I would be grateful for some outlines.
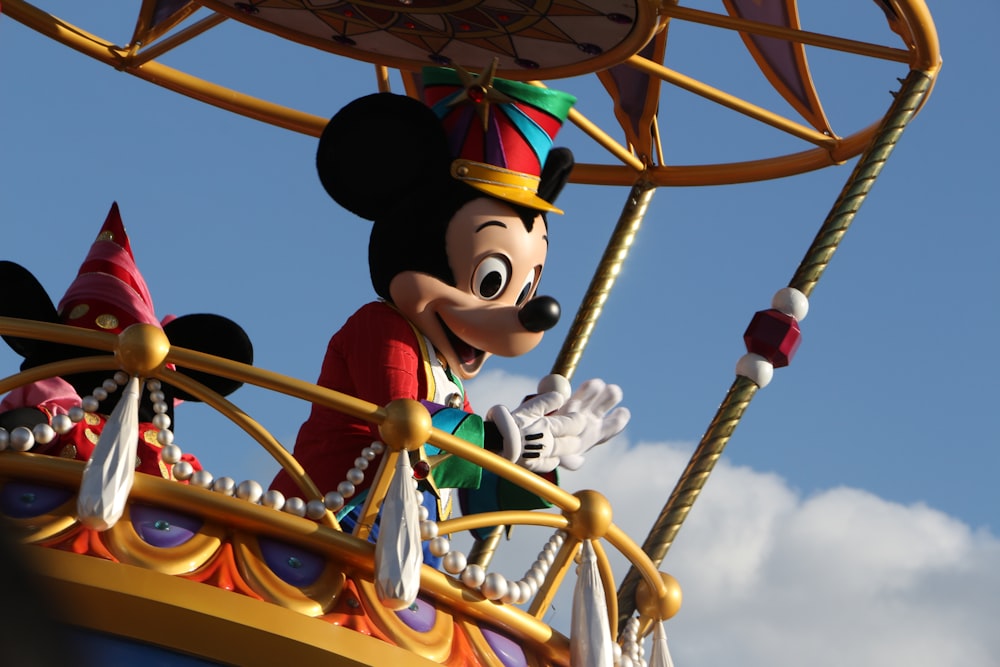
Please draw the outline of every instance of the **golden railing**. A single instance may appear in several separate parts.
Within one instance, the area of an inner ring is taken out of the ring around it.
[[[306,500],[323,500],[323,495],[294,457],[261,425],[232,402],[168,365],[212,374],[321,405],[377,425],[386,447],[353,534],[343,533],[331,509],[313,521],[249,502],[240,502],[195,486],[138,474],[129,498],[160,502],[179,510],[212,514],[228,523],[293,537],[371,577],[373,545],[365,540],[396,467],[396,458],[427,443],[499,475],[552,504],[556,512],[503,510],[454,518],[438,523],[440,536],[500,525],[533,525],[564,531],[566,536],[542,584],[527,605],[526,614],[515,607],[472,597],[452,578],[425,566],[420,587],[428,595],[460,606],[471,615],[503,622],[530,638],[543,639],[548,630],[539,630],[539,623],[573,564],[584,540],[592,540],[602,578],[613,637],[617,631],[617,598],[611,564],[602,542],[617,550],[643,579],[637,607],[646,620],[666,620],[675,614],[680,604],[680,588],[670,576],[660,572],[642,549],[613,522],[610,504],[602,494],[589,490],[571,493],[490,452],[431,426],[430,413],[417,401],[402,399],[381,407],[338,392],[249,365],[182,348],[171,347],[162,330],[152,325],[135,324],[118,335],[55,324],[0,317],[0,334],[87,347],[104,354],[45,364],[0,379],[0,395],[37,380],[87,371],[122,371],[145,380],[157,379],[183,390],[215,409],[265,449],[294,480]],[[68,485],[78,484],[83,463],[59,458],[7,451],[0,454],[0,476],[8,478],[28,477],[42,466],[51,480]],[[166,496],[162,485],[172,485]]]

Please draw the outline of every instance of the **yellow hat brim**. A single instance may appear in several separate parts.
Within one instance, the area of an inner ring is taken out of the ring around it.
[[[492,197],[520,206],[541,211],[563,214],[563,211],[540,197],[536,194],[526,190],[501,185],[466,181],[471,186]]]
[[[451,173],[453,177],[493,197],[516,205],[547,212],[562,214],[564,212],[536,194],[540,177],[478,162],[458,158],[451,164]]]

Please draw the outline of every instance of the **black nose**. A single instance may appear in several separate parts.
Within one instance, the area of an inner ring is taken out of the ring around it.
[[[518,319],[525,329],[532,332],[540,332],[548,330],[555,326],[559,319],[561,312],[560,304],[553,298],[548,296],[540,296],[526,303],[518,313]]]

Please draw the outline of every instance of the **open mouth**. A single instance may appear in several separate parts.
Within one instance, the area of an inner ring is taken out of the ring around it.
[[[460,338],[447,326],[442,318],[438,314],[437,318],[454,352],[464,369],[469,370],[476,370],[482,362],[485,352],[470,345]]]

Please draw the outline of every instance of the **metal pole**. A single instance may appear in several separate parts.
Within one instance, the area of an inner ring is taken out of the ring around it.
[[[551,371],[571,379],[623,264],[627,256],[653,196],[656,186],[642,177],[632,187],[625,205],[599,264]]]
[[[625,205],[577,313],[551,371],[571,379],[617,277],[630,249],[647,210],[656,186],[641,177],[632,187]],[[502,536],[506,531],[506,526],[497,526],[489,536],[475,540],[470,550],[468,560],[485,568],[490,562]]]
[[[933,82],[933,76],[914,69],[903,83],[871,144],[861,155],[846,184],[820,229],[789,285],[810,295],[904,129],[920,107]],[[734,430],[758,388],[751,380],[738,375],[646,539],[643,549],[654,563],[659,566]],[[640,579],[638,571],[632,566],[618,589],[620,632],[635,610],[635,592]]]

